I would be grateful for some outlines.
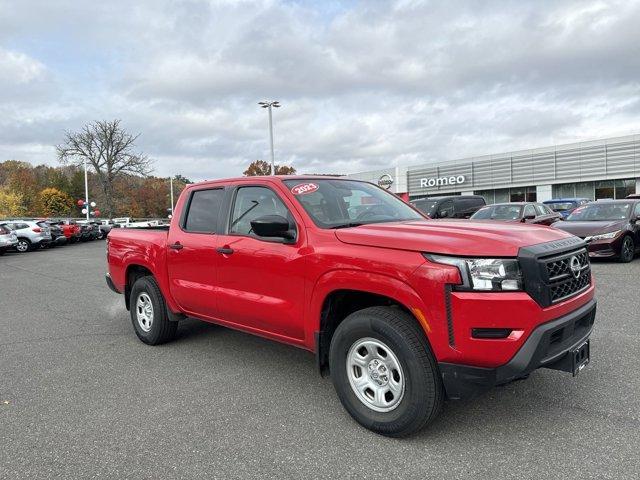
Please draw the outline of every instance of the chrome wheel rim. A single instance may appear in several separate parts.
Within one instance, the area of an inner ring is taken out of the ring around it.
[[[136,303],[136,317],[138,325],[144,332],[148,332],[151,330],[153,322],[153,306],[151,300],[149,296],[146,292],[139,293]]]
[[[20,252],[26,252],[28,249],[28,243],[25,241],[19,241],[16,248]]]
[[[347,374],[352,390],[360,401],[370,409],[380,412],[387,412],[396,408],[402,400],[405,390],[405,377],[400,362],[392,350],[385,344],[379,340],[368,337],[356,341],[348,351],[346,363]]]

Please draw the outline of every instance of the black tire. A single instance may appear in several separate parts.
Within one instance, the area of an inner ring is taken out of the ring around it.
[[[6,249],[5,248],[1,248],[3,249],[0,249],[0,256],[2,256],[6,253]]]
[[[28,239],[24,238],[18,238],[18,243],[15,248],[17,252],[21,253],[25,253],[30,251],[34,248],[33,247],[31,243]]]
[[[131,290],[130,299],[130,311],[132,323],[136,334],[141,341],[149,345],[157,345],[168,342],[174,338],[178,326],[178,322],[169,320],[165,300],[154,278],[150,276],[145,276],[136,280]],[[139,312],[137,303],[141,295],[145,295],[150,299],[152,306],[152,321],[149,330],[146,331],[138,319]]]
[[[623,241],[620,248],[619,261],[622,263],[628,263],[632,261],[635,255],[635,243],[633,239],[630,235],[626,235]]]
[[[391,307],[371,307],[356,312],[348,316],[338,327],[332,338],[329,357],[331,377],[341,403],[351,416],[364,427],[382,435],[393,437],[401,437],[410,435],[422,429],[438,415],[444,402],[444,390],[437,365],[426,336],[413,317],[400,309]],[[404,392],[396,406],[391,411],[376,411],[359,398],[350,384],[347,366],[347,357],[352,346],[365,338],[371,338],[388,346],[399,362],[404,376]]]

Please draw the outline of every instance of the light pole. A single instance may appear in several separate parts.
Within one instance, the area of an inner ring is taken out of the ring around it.
[[[90,203],[89,205],[88,183],[87,163],[86,156],[84,159],[84,173],[85,191],[85,195],[86,215],[86,219],[88,222],[90,215],[89,211]]]
[[[270,136],[271,158],[271,175],[275,175],[274,152],[273,130],[272,115],[272,107],[277,108],[281,107],[278,101],[273,101],[269,102],[263,101],[258,103],[262,108],[268,108],[269,132]]]
[[[170,196],[171,207],[170,209],[171,215],[173,218],[174,202],[174,196],[173,181],[173,177],[170,177]]]

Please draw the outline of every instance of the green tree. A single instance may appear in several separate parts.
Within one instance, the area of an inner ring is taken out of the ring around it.
[[[39,193],[38,198],[39,209],[41,214],[48,217],[53,216],[58,216],[69,215],[73,207],[73,200],[70,195],[55,188],[45,188]]]

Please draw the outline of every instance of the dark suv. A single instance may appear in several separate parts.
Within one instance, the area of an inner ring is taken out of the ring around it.
[[[480,208],[486,205],[484,198],[478,195],[460,195],[456,196],[452,196],[432,197],[414,200],[410,202],[416,208],[433,219],[446,218],[468,218],[476,212]]]

